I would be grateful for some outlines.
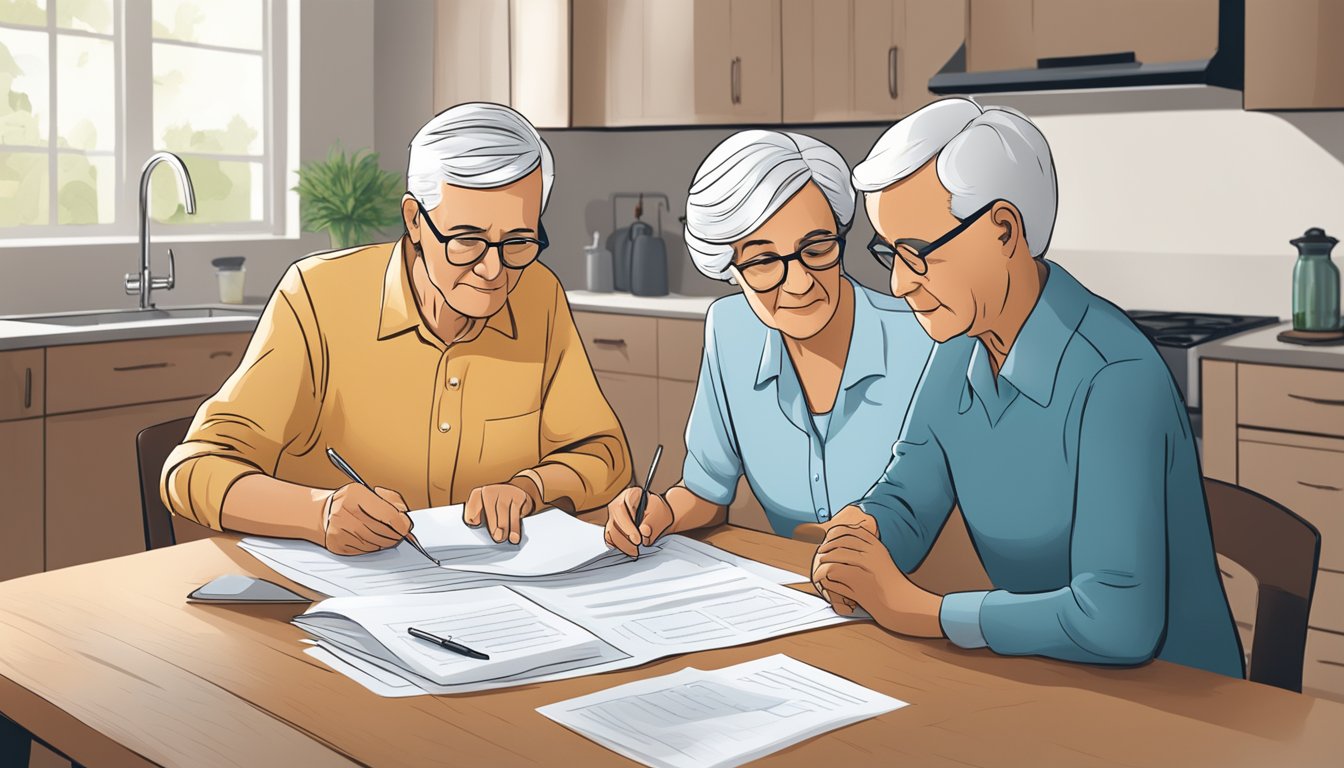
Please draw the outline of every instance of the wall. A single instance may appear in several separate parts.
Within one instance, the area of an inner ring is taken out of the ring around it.
[[[374,74],[373,0],[302,0],[300,43],[300,162],[324,158],[330,146],[339,140],[346,148],[373,147],[375,131],[373,88]],[[137,298],[123,293],[122,276],[138,269],[139,253],[136,243],[0,248],[0,315],[135,306]],[[304,234],[300,237],[219,240],[211,242],[175,242],[167,238],[154,238],[153,263],[156,274],[166,273],[165,248],[173,246],[177,262],[177,287],[171,292],[156,292],[156,302],[164,306],[218,302],[217,282],[209,260],[226,255],[246,255],[248,300],[264,301],[289,264],[308,253],[331,247],[326,235]]]
[[[1296,250],[1286,242],[1314,225],[1344,238],[1344,113],[1253,113],[1234,108],[1046,115],[1034,118],[1052,145],[1062,199],[1049,255],[1098,292],[1126,307],[1290,316],[1291,272]],[[671,197],[674,211],[683,212],[687,187],[698,161],[730,131],[722,128],[658,131],[545,131],[557,161],[557,186],[545,221],[555,244],[547,259],[568,286],[583,286],[582,248],[595,229],[605,235],[613,228],[607,195],[616,191],[662,191]],[[678,239],[673,216],[665,216],[674,291],[709,294],[732,290],[697,275]],[[862,159],[883,128],[875,127],[798,128],[836,147],[852,165]],[[886,277],[864,250],[872,232],[861,210],[849,239],[846,262],[852,273],[871,286],[884,288]]]

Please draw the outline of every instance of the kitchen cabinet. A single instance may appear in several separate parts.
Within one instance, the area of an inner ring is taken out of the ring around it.
[[[568,0],[437,0],[435,7],[435,42],[433,54],[433,93],[436,112],[464,102],[485,101],[509,105],[526,115],[539,128],[567,127],[570,123],[570,9]]]
[[[1244,105],[1246,109],[1344,109],[1344,12],[1344,4],[1334,0],[1298,0],[1286,3],[1281,0],[1246,0]]]
[[[965,3],[935,0],[782,0],[783,70],[783,120],[790,123],[895,120],[938,98],[927,90],[928,81],[955,54],[965,38]]]
[[[4,488],[5,502],[0,512],[0,524],[4,527],[0,539],[0,581],[40,572],[44,566],[43,495],[43,421],[41,417],[0,422],[0,444],[4,458],[0,463],[0,488]]]
[[[575,100],[573,126],[609,126],[777,123],[781,120],[780,0],[573,0],[573,33]],[[597,87],[605,96],[600,100],[585,91]]]
[[[1319,567],[1309,625],[1303,684],[1304,692],[1344,700],[1344,586],[1344,371],[1219,359],[1216,350],[1202,361],[1203,455],[1205,475],[1244,487],[1273,499],[1312,524],[1321,535]],[[1229,587],[1229,596],[1244,639],[1254,630],[1254,602]]]
[[[5,533],[0,539],[0,580],[141,551],[144,541],[135,436],[145,427],[193,414],[202,400],[216,391],[237,366],[251,334],[225,333],[58,346],[0,352],[0,446],[4,446],[0,482],[8,497],[0,517]],[[190,523],[176,527],[188,538],[200,538],[200,527]]]

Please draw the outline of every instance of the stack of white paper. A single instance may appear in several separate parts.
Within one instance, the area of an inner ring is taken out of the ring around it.
[[[632,683],[537,709],[542,715],[624,756],[656,768],[704,768],[737,766],[825,732],[907,706],[902,702],[781,654],[709,672],[688,668],[674,674]]]
[[[332,598],[321,602],[294,619],[294,623],[330,644],[439,685],[459,685],[507,678],[557,666],[602,660],[602,642],[586,630],[544,609],[504,587],[490,587],[443,594]],[[453,641],[489,656],[486,660],[467,657],[408,634],[410,626]]]

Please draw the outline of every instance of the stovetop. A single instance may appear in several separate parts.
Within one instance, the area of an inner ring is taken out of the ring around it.
[[[1146,310],[1126,310],[1127,314],[1157,345],[1187,349],[1217,339],[1279,322],[1278,317],[1210,314],[1204,313],[1157,311]]]

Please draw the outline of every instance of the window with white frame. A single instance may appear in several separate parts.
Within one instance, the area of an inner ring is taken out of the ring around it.
[[[173,174],[164,170],[150,181],[150,210],[162,231],[279,234],[283,229],[285,151],[284,128],[284,0],[0,0],[0,239],[134,236],[137,224],[140,169],[150,154],[163,149],[182,156],[192,178],[197,201],[196,215],[186,215]]]

